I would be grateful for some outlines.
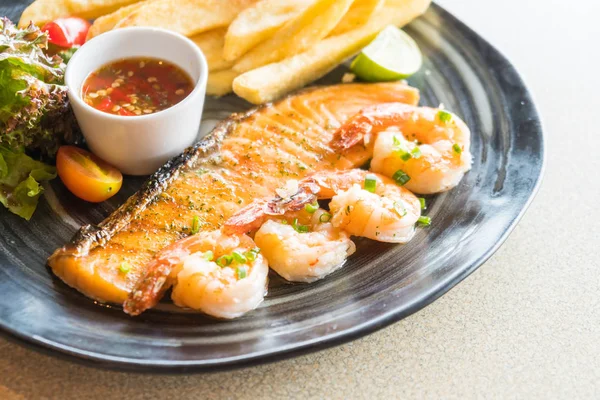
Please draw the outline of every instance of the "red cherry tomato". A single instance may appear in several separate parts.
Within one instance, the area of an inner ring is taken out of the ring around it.
[[[82,199],[91,202],[101,202],[115,195],[120,189],[122,185],[122,175],[118,170],[88,151],[82,149],[74,146],[61,146],[58,151],[56,161],[57,173],[65,185],[73,194]]]
[[[71,48],[71,47],[84,44],[89,29],[91,25],[87,20],[76,17],[69,17],[67,18],[60,18],[48,23],[43,26],[42,31],[47,32],[49,36],[49,42],[55,45],[65,48]]]

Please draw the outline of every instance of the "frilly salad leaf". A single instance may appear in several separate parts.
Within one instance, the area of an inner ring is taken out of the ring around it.
[[[12,149],[21,149],[31,154],[52,159],[60,145],[65,142],[72,143],[79,139],[79,133],[68,104],[67,87],[63,85],[65,64],[59,56],[49,57],[42,51],[47,48],[48,35],[32,25],[25,29],[18,29],[8,19],[4,18],[0,20],[0,144],[5,145]]]
[[[64,75],[65,65],[59,56],[49,57],[43,52],[47,47],[48,35],[32,25],[24,29],[18,29],[8,18],[0,18],[0,201],[11,211],[27,219],[31,217],[42,190],[40,182],[55,178],[54,168],[30,158],[52,160],[61,144],[78,142],[81,137],[68,103],[67,88],[64,84]]]
[[[40,183],[56,178],[56,172],[55,168],[35,160],[21,152],[14,152],[0,145],[0,202],[12,212],[28,220],[30,219],[36,208],[38,200],[44,189]]]

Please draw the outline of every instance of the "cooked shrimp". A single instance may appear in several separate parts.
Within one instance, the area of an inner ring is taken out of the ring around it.
[[[388,103],[363,109],[338,130],[333,140],[335,147],[346,150],[362,142],[368,146],[374,140],[371,170],[393,178],[408,189],[416,193],[429,194],[446,191],[456,186],[471,166],[472,158],[470,151],[470,130],[458,116],[443,110],[425,107],[418,107],[400,103]]]
[[[266,292],[268,265],[264,257],[259,253],[253,240],[246,235],[240,234],[228,235],[218,231],[204,232],[190,236],[175,243],[160,252],[148,266],[146,275],[140,280],[124,305],[124,311],[132,315],[137,315],[156,304],[169,286],[173,285],[172,299],[176,305],[191,308],[219,318],[236,318],[257,307],[262,301]]]
[[[314,203],[308,202],[310,196],[304,197],[302,204],[297,203],[293,205],[285,197],[278,197],[271,201],[265,201],[259,200],[243,209],[225,223],[226,230],[242,232],[251,231],[260,223],[260,227],[253,238],[268,262],[270,267],[286,280],[296,282],[311,282],[320,279],[342,267],[349,256],[355,252],[355,245],[350,239],[348,234],[336,228],[329,222],[331,215]],[[283,206],[286,202],[289,207],[290,211],[283,212]],[[306,209],[298,211],[294,211],[300,205]],[[292,197],[298,200],[298,195],[293,194]],[[273,209],[279,209],[278,213],[273,213]]]
[[[261,227],[267,220],[276,216],[283,216],[284,214],[304,209],[306,204],[312,203],[317,199],[315,194],[319,191],[319,187],[310,179],[306,179],[301,182],[294,180],[287,181],[285,187],[276,189],[277,194],[274,198],[260,199],[256,200],[233,215],[224,223],[223,230],[227,233],[247,233],[255,230]]]
[[[287,215],[286,219],[266,221],[256,233],[254,240],[268,261],[271,268],[286,280],[296,282],[312,282],[322,278],[341,268],[345,263],[348,257],[357,249],[347,233],[336,228],[328,221],[331,216],[324,209],[319,209],[311,215],[294,219],[291,223],[292,216]]]
[[[420,201],[414,194],[387,177],[362,170],[356,170],[333,172],[319,172],[309,177],[320,186],[319,198],[332,198],[329,206],[332,217],[331,222],[334,227],[341,229],[352,235],[364,237],[383,242],[398,243],[406,243],[413,237],[415,230],[415,225],[419,219],[421,212]]]

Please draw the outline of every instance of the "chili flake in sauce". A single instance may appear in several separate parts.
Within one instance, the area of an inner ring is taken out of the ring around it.
[[[190,94],[194,87],[193,81],[186,72],[177,66],[167,61],[153,58],[127,58],[110,63],[91,73],[84,82],[82,89],[82,97],[87,104],[101,111],[117,115],[130,116],[136,116],[154,113],[168,108],[180,102]]]

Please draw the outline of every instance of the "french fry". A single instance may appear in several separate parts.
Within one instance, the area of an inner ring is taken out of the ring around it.
[[[225,70],[214,72],[210,72],[208,77],[207,86],[207,94],[217,96],[222,96],[232,92],[232,84],[234,80],[239,74],[231,69],[227,69],[229,70]]]
[[[233,83],[233,90],[239,96],[254,104],[260,104],[275,100],[292,90],[299,88],[319,78],[324,75],[346,59],[357,52],[374,38],[380,28],[372,29],[365,27],[334,37],[325,39],[314,46],[306,52],[293,56],[277,63],[270,64],[247,72],[236,78]]]
[[[424,13],[431,3],[431,0],[385,0],[383,11],[389,16],[388,24],[392,24],[401,27],[405,25],[415,18]]]
[[[241,73],[271,63],[279,61],[285,58],[305,51],[327,35],[339,22],[354,0],[315,0],[312,4],[297,16],[289,21],[281,28],[275,34],[272,38],[259,44],[239,59],[232,69]]]
[[[233,64],[233,62],[227,61],[223,58],[223,50],[225,39],[226,27],[217,29],[202,33],[194,36],[190,38],[203,52],[207,60],[209,71],[217,71],[230,68]]]
[[[151,0],[146,0],[123,7],[114,12],[100,17],[95,20],[89,30],[86,39],[86,41],[94,37],[111,30],[123,19],[141,7],[148,4]]]
[[[115,28],[139,26],[159,27],[177,32],[187,36],[193,36],[200,33],[229,25],[240,12],[258,0],[155,0],[148,5],[134,12],[118,23]]]
[[[26,8],[22,14],[19,23],[19,27],[25,27],[31,22],[39,26],[61,17],[76,16],[88,19],[93,19],[115,11],[122,7],[138,2],[140,0],[37,0]]]
[[[67,4],[50,0],[37,0],[27,7],[22,14],[18,26],[22,28],[28,26],[30,22],[37,25],[42,25],[56,18],[68,15],[69,10]]]
[[[348,11],[329,35],[330,36],[335,36],[359,27],[367,22],[372,15],[384,4],[385,0],[355,0]]]
[[[341,35],[331,37],[321,41],[305,52],[279,62],[267,65],[245,73],[234,79],[233,84],[233,90],[239,96],[254,104],[259,104],[275,100],[290,91],[301,87],[325,75],[343,61],[359,51],[367,44],[386,26],[391,23],[401,26],[411,21],[426,10],[431,0],[396,0],[392,7],[384,6],[380,11],[376,12],[364,26],[347,32]]]
[[[262,0],[242,11],[231,24],[228,29],[225,39],[224,52],[223,57],[227,60],[233,61],[244,54],[253,47],[269,38],[284,24],[296,16],[303,10],[311,4],[314,0],[297,0],[293,1],[285,0]]]

